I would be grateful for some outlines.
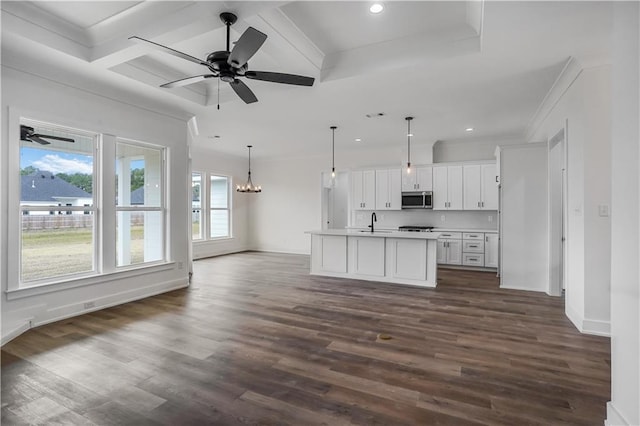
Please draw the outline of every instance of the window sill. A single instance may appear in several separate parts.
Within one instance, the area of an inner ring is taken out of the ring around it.
[[[39,295],[103,283],[117,279],[124,279],[141,275],[165,271],[173,269],[177,266],[175,262],[166,262],[168,263],[157,264],[115,271],[114,272],[72,279],[27,287],[6,290],[7,300],[15,300]]]
[[[215,238],[205,239],[196,240],[192,240],[192,243],[198,245],[202,245],[207,243],[216,242],[225,242],[236,239],[233,237],[219,237]]]

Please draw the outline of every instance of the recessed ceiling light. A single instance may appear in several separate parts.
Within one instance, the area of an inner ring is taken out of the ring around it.
[[[382,12],[384,9],[384,5],[381,3],[375,3],[370,6],[369,11],[374,14],[378,14]]]
[[[475,128],[469,127],[464,130],[467,132],[472,132],[474,129]]]
[[[363,140],[361,138],[357,138],[356,137],[355,142],[360,142]]]

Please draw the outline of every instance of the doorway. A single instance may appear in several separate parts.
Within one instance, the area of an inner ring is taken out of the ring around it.
[[[347,226],[348,216],[348,185],[349,181],[347,172],[340,172],[336,173],[336,177],[332,179],[331,174],[327,172],[322,172],[322,195],[321,200],[322,212],[321,216],[322,224],[322,229],[343,229]]]
[[[566,177],[567,173],[566,156],[567,145],[566,140],[567,126],[565,123],[565,127],[548,141],[549,157],[549,243],[549,287],[547,293],[554,296],[560,296],[565,288],[566,233],[567,189]]]

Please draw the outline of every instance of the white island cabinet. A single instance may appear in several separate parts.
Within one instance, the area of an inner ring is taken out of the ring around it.
[[[427,287],[435,287],[437,282],[437,264],[436,260],[438,232],[413,233],[392,231],[366,232],[354,230],[339,230],[331,229],[322,231],[311,231],[311,275],[318,275],[405,284]]]

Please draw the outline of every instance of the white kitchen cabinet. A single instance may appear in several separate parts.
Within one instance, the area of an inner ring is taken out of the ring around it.
[[[375,198],[376,210],[401,210],[401,169],[387,169],[383,170],[375,170],[375,180],[376,196]]]
[[[499,250],[499,235],[496,233],[486,233],[485,236],[484,261],[484,266],[487,267],[498,268]]]
[[[459,165],[457,166],[437,166],[433,167],[433,179],[432,183],[433,189],[433,210],[463,210],[463,166]]]
[[[443,264],[462,265],[462,240],[458,239],[438,239],[438,244],[437,261],[439,264]]]
[[[348,237],[348,256],[349,262],[348,269],[349,273],[359,275],[376,276],[381,277],[385,276],[385,238],[369,237]]]
[[[318,254],[312,258],[312,273],[347,273],[347,236],[312,235],[312,253]]]
[[[432,167],[428,166],[412,167],[412,172],[407,174],[406,170],[402,170],[402,192],[423,191],[433,191],[432,176]]]
[[[351,183],[352,189],[351,193],[352,197],[352,208],[355,210],[375,210],[376,188],[376,175],[375,170],[365,170],[363,171],[355,171],[351,172]]]
[[[411,239],[395,239],[389,238],[387,241],[387,250],[389,253],[387,260],[388,275],[395,279],[420,280],[425,280],[427,277],[427,240]]]
[[[496,182],[496,166],[493,162],[492,164],[476,164],[463,166],[463,208],[466,210],[497,210],[498,206],[498,188]]]

